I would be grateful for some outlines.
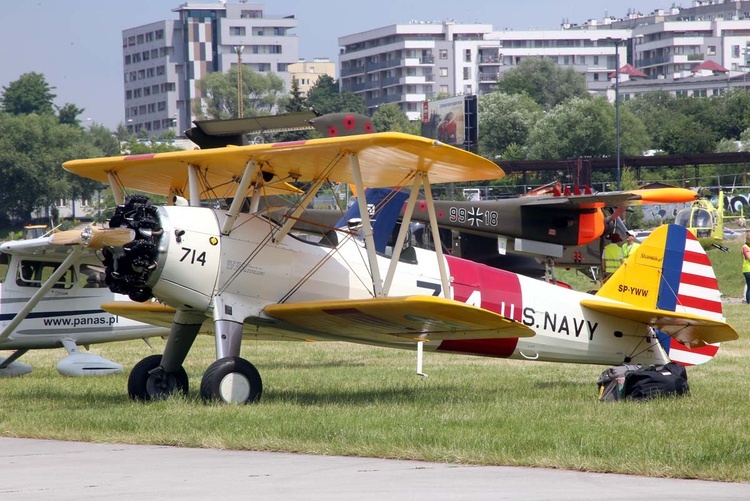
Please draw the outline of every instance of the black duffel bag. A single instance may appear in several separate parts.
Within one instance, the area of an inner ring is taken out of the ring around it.
[[[664,365],[655,365],[626,373],[621,398],[633,400],[642,401],[658,397],[677,395],[687,395],[689,391],[686,370],[684,366],[673,363],[668,363]]]

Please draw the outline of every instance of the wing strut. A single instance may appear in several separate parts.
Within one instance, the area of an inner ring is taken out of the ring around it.
[[[370,266],[374,292],[375,296],[379,297],[383,296],[383,285],[380,274],[375,247],[371,222],[367,208],[365,193],[358,157],[353,153],[349,153],[352,174],[355,182],[355,187],[358,193],[363,195],[356,198],[359,205],[360,216],[362,220],[362,230],[365,243],[365,248]]]
[[[65,273],[75,260],[83,254],[87,250],[86,247],[81,246],[74,249],[58,267],[16,315],[0,334],[0,339],[4,339],[11,335],[18,326],[27,316],[31,311],[54,285],[61,276]]]
[[[281,242],[292,228],[300,214],[301,214],[317,193],[326,181],[322,176],[319,180],[318,178],[313,185],[302,198],[293,212],[287,216],[287,219],[280,231],[274,236],[274,242],[279,243]]]
[[[259,165],[256,161],[251,159],[247,163],[238,188],[231,205],[226,215],[221,231],[222,235],[228,235],[231,230],[232,226],[238,215],[245,199],[245,196],[249,187],[251,180],[255,178],[259,169]],[[191,201],[192,199],[192,182],[191,184]]]
[[[442,248],[442,243],[440,237],[436,214],[428,176],[426,172],[421,172],[425,194],[426,202],[434,246],[439,268],[444,295],[447,299],[451,299],[450,296],[449,282],[447,273],[445,260]]]
[[[198,172],[198,166],[189,163],[188,168],[189,199],[190,206],[195,207],[200,207],[200,188]]]
[[[113,194],[113,196],[117,205],[121,205],[124,204],[124,195],[120,185],[119,180],[116,175],[116,173],[109,171],[111,172],[107,172],[108,181]]]
[[[389,292],[395,274],[395,270],[400,258],[401,253],[403,248],[403,244],[408,233],[408,229],[411,218],[417,200],[419,189],[422,181],[422,177],[419,173],[415,178],[403,217],[398,236],[396,242],[393,247],[393,252],[383,288],[383,294],[387,296]]]

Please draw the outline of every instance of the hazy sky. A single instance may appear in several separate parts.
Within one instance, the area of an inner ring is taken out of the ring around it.
[[[0,34],[0,86],[6,86],[24,73],[33,71],[43,73],[57,95],[54,103],[61,106],[69,102],[85,109],[81,117],[113,128],[124,119],[121,30],[165,19],[177,19],[172,9],[183,3],[176,0],[15,0],[4,3],[4,20]],[[512,0],[376,0],[372,1],[342,0],[269,0],[265,3],[268,16],[294,15],[300,23],[295,32],[299,38],[300,58],[327,57],[337,62],[338,37],[393,24],[404,24],[411,20],[491,23],[495,29],[558,29],[563,19],[579,24],[589,19],[601,19],[607,14],[622,18],[630,9],[645,13],[671,6],[673,1],[643,0]],[[676,5],[690,6],[692,2],[686,0]],[[210,0],[201,3],[219,3]]]

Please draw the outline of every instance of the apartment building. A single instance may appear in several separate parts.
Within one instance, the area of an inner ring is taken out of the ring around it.
[[[315,84],[320,76],[327,75],[335,80],[337,78],[336,63],[332,62],[329,58],[316,58],[312,61],[308,61],[301,59],[297,62],[289,65],[288,70],[291,77],[297,80],[301,95],[306,96],[311,87]]]
[[[189,128],[196,117],[195,109],[206,107],[197,82],[214,71],[225,72],[239,63],[256,72],[272,72],[284,80],[288,90],[291,82],[290,65],[298,62],[299,46],[297,37],[291,32],[299,25],[294,16],[268,16],[263,3],[187,3],[172,10],[179,19],[161,21],[123,30],[124,105],[126,126],[131,132],[145,131],[150,135],[158,135],[171,128],[178,135]]]
[[[591,29],[587,30],[524,31],[499,31],[490,33],[485,37],[486,44],[480,47],[479,95],[497,89],[497,82],[503,73],[515,68],[523,59],[530,57],[549,57],[561,68],[571,68],[585,77],[587,86],[590,92],[597,94],[605,93],[610,85],[609,74],[629,62],[628,56],[631,42],[631,30],[605,30]]]
[[[476,93],[479,69],[477,62],[479,51],[486,35],[493,30],[490,24],[460,24],[450,21],[440,22],[416,22],[387,26],[339,38],[340,87],[342,91],[355,93],[363,98],[368,108],[373,112],[382,104],[397,103],[412,121],[420,119],[422,102],[442,96]]]

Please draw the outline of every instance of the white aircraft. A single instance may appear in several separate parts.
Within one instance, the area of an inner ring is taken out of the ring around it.
[[[163,355],[148,356],[134,367],[127,382],[130,398],[141,400],[164,398],[175,392],[187,393],[189,381],[182,365],[201,329],[214,332],[217,359],[205,372],[199,389],[202,399],[236,403],[257,402],[263,390],[258,369],[240,355],[242,338],[299,341],[345,341],[417,350],[417,372],[421,374],[423,350],[531,360],[596,364],[665,363],[673,353],[688,353],[696,364],[711,358],[719,342],[737,339],[737,332],[723,320],[719,292],[710,262],[695,239],[676,226],[663,227],[593,296],[443,254],[438,240],[435,252],[406,246],[407,226],[422,188],[432,234],[439,236],[430,183],[469,182],[499,178],[504,174],[496,164],[470,153],[429,139],[397,133],[382,133],[302,141],[72,161],[63,166],[74,174],[110,183],[119,207],[109,227],[135,229],[134,241],[104,250],[109,287],[139,302],[111,302],[102,306],[108,312],[171,328]],[[332,229],[315,242],[291,232],[303,210],[326,182],[354,183],[359,194],[367,187],[411,186],[402,225],[390,256],[377,253],[366,199],[358,199],[362,224]],[[260,201],[268,195],[294,191],[288,181],[307,186],[280,223],[268,216],[274,207]],[[124,198],[124,187],[183,201],[180,205],[153,206],[142,195]],[[202,200],[230,197],[231,203],[202,206]],[[153,295],[164,304],[148,301]]]
[[[68,245],[64,234],[59,233],[37,238],[7,242],[0,244],[0,268],[4,273],[0,287],[0,350],[14,350],[8,358],[0,357],[0,377],[23,375],[31,371],[33,366],[17,361],[26,351],[37,349],[65,348],[69,354],[56,365],[58,372],[68,376],[103,375],[122,371],[121,365],[94,354],[81,352],[78,347],[98,343],[166,335],[165,329],[123,318],[104,311],[100,307],[101,303],[117,300],[118,296],[110,291],[104,282],[104,267],[91,249],[114,242],[110,240],[102,242],[95,234],[104,235],[101,230],[89,228],[84,231],[89,237],[89,246],[80,245],[74,250]],[[106,234],[109,239],[119,233],[127,241],[132,238],[133,232],[120,230]]]

